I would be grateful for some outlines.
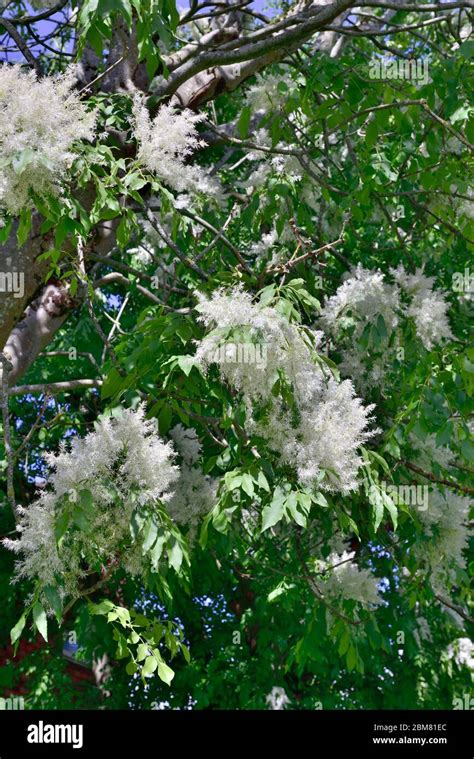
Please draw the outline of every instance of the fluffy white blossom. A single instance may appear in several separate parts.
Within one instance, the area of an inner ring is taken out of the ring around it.
[[[166,506],[172,518],[179,524],[195,527],[203,515],[209,512],[216,503],[217,491],[217,482],[209,476],[204,474],[198,465],[201,452],[201,445],[194,429],[186,429],[179,423],[170,432],[176,447],[182,458],[182,465],[180,471],[180,476],[176,484],[173,497]]]
[[[470,502],[467,498],[448,491],[444,492],[434,488],[429,492],[428,506],[426,510],[417,512],[425,532],[424,538],[415,546],[415,553],[430,572],[430,577],[433,587],[442,591],[451,587],[456,581],[456,567],[463,569],[467,566],[465,552],[468,547],[469,539],[469,530],[467,525]]]
[[[407,293],[411,300],[407,313],[408,316],[414,319],[417,335],[427,350],[431,350],[436,345],[447,339],[451,339],[453,336],[448,322],[447,313],[449,306],[445,299],[445,294],[434,289],[434,278],[425,276],[422,269],[417,269],[414,274],[408,274],[401,265],[396,269],[391,269],[391,273],[401,288]]]
[[[264,262],[270,265],[277,265],[291,257],[287,247],[287,243],[295,243],[295,238],[289,224],[287,222],[279,235],[274,226],[268,233],[264,233],[261,238],[250,246],[249,254],[255,257],[257,262]]]
[[[350,324],[354,329],[355,338],[359,337],[367,322],[375,321],[380,314],[384,319],[387,329],[392,330],[398,326],[399,293],[397,287],[387,284],[381,271],[371,271],[359,265],[346,275],[345,280],[333,296],[328,299],[323,310],[322,321],[333,333],[342,325]]]
[[[159,501],[165,502],[171,498],[170,488],[178,477],[178,469],[173,463],[173,450],[170,444],[165,444],[156,433],[156,420],[146,420],[144,407],[135,410],[120,410],[116,416],[104,418],[95,424],[95,430],[84,437],[73,439],[69,451],[63,441],[58,454],[50,453],[45,458],[51,469],[48,489],[41,492],[38,498],[24,513],[20,528],[20,538],[16,541],[5,540],[3,544],[21,555],[16,567],[17,577],[37,578],[45,585],[56,585],[60,579],[62,594],[75,594],[79,579],[87,573],[87,567],[97,568],[115,559],[118,551],[130,539],[130,520],[135,509],[144,506],[151,508]],[[89,530],[68,530],[61,541],[57,542],[54,531],[59,517],[70,507],[73,521],[81,498],[81,491],[90,491],[90,508],[78,516],[89,519]],[[135,562],[132,551],[125,552],[124,563],[126,567],[129,559],[131,567]]]
[[[184,462],[189,465],[193,465],[197,463],[200,457],[202,448],[200,441],[195,430],[191,428],[184,428],[182,424],[177,424],[170,432],[177,449],[182,457]]]
[[[413,275],[406,271],[402,265],[389,271],[396,283],[389,283],[382,272],[365,269],[360,264],[348,273],[343,283],[327,301],[322,311],[321,324],[343,351],[343,359],[339,366],[341,373],[352,378],[361,389],[372,388],[382,383],[391,364],[391,352],[398,343],[398,333],[402,322],[408,318],[414,318],[417,336],[428,350],[452,336],[447,317],[448,304],[443,293],[434,289],[434,277],[427,277],[419,268]],[[379,343],[368,352],[366,343],[362,343],[361,338],[368,326],[377,329]],[[383,328],[378,330],[379,318],[383,317]]]
[[[474,643],[468,638],[464,637],[458,639],[448,646],[448,657],[453,658],[458,666],[465,666],[474,671]]]
[[[302,484],[314,484],[322,479],[322,487],[347,493],[357,487],[357,472],[361,462],[357,450],[371,435],[367,430],[371,407],[364,407],[355,394],[350,380],[339,383],[317,361],[316,348],[322,333],[308,333],[291,323],[274,308],[253,302],[251,295],[238,288],[228,292],[216,290],[209,299],[201,297],[197,310],[204,325],[214,329],[199,342],[196,353],[197,362],[205,369],[217,362],[222,377],[242,395],[247,407],[248,429],[263,436],[270,447],[280,454],[281,462],[295,468]],[[255,349],[248,352],[249,360],[242,360],[238,354],[231,361],[221,346],[243,340]],[[277,380],[287,384],[294,403],[273,392]],[[265,361],[257,360],[264,352]]]
[[[468,219],[474,219],[474,191],[470,188],[468,188],[465,193],[470,199],[469,200],[465,199],[459,200],[456,204],[456,215],[465,217]]]
[[[214,195],[221,193],[218,183],[199,166],[186,163],[187,159],[198,149],[206,144],[199,137],[195,126],[205,117],[188,109],[178,110],[170,104],[162,105],[152,120],[142,98],[135,96],[133,110],[135,134],[138,144],[137,158],[140,163],[178,192],[197,191],[207,194]]]
[[[258,74],[256,78],[256,83],[249,88],[247,92],[246,99],[253,112],[261,110],[265,111],[272,110],[277,110],[283,107],[287,101],[289,96],[294,89],[295,85],[287,77],[283,78],[275,74]]]
[[[348,599],[356,601],[365,607],[369,607],[382,604],[382,600],[379,595],[377,586],[378,580],[368,569],[360,568],[354,560],[355,552],[345,551],[341,554],[331,553],[326,561],[321,561],[316,564],[318,571],[324,573],[323,578],[317,583],[324,596],[330,599]]]
[[[431,631],[429,625],[427,621],[424,617],[420,616],[416,619],[417,625],[413,633],[416,642],[419,648],[422,648],[424,641],[432,642],[432,636]]]
[[[385,282],[383,272],[366,270],[360,264],[347,274],[345,280],[333,296],[326,301],[321,317],[322,326],[337,342],[341,341],[344,348],[343,359],[339,367],[342,374],[353,378],[362,389],[378,386],[385,374],[388,362],[388,342],[393,331],[397,328],[399,321],[398,313],[400,304],[398,287]],[[377,356],[371,356],[368,363],[366,350],[362,355],[359,340],[367,325],[376,325],[380,315],[383,319],[386,331],[385,338],[381,337],[381,345]]]
[[[422,469],[430,471],[433,462],[444,468],[449,468],[455,459],[455,454],[446,446],[439,446],[436,441],[436,434],[428,435],[421,440],[412,433],[409,436],[410,443],[416,450],[417,454],[416,463]]]
[[[270,250],[277,243],[278,239],[278,235],[275,228],[272,228],[269,233],[264,233],[261,238],[258,242],[252,244],[249,253],[254,256],[255,256],[257,260],[267,257]]]
[[[73,71],[54,77],[46,76],[38,80],[34,71],[25,72],[19,66],[3,64],[0,68],[0,206],[15,216],[28,204],[30,189],[39,195],[51,194],[58,195],[61,191],[61,186],[75,156],[74,148],[76,141],[92,139],[94,129],[95,115],[87,111],[78,94],[71,89],[74,79]]]
[[[274,686],[271,691],[266,697],[266,702],[270,710],[283,710],[287,705],[291,703],[284,689],[278,686]]]

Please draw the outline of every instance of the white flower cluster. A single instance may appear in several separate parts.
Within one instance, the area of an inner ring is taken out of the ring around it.
[[[323,323],[329,327],[332,332],[341,327],[349,324],[354,327],[354,335],[356,339],[360,336],[367,322],[374,322],[379,314],[383,316],[387,329],[394,330],[398,325],[398,319],[399,299],[398,288],[385,282],[383,273],[379,271],[371,271],[358,264],[351,272],[347,274],[345,280],[333,296],[327,300],[323,313]]]
[[[256,262],[260,263],[263,262],[272,266],[280,264],[289,259],[291,255],[289,251],[288,244],[293,244],[293,249],[295,244],[295,237],[287,221],[279,234],[274,225],[268,233],[263,234],[258,241],[251,244],[248,253],[255,257]]]
[[[439,446],[436,441],[436,434],[431,434],[424,437],[422,441],[411,432],[409,438],[411,446],[416,449],[417,454],[416,463],[422,469],[430,471],[434,462],[442,468],[449,468],[452,464],[455,458],[455,453],[446,446]]]
[[[205,170],[196,165],[186,163],[187,159],[198,149],[206,144],[200,140],[195,126],[205,117],[188,109],[180,111],[168,104],[161,106],[152,121],[142,98],[137,95],[134,100],[133,111],[135,134],[138,144],[138,161],[172,188],[179,192],[187,191],[218,195],[221,189],[213,178],[208,175]]]
[[[391,269],[390,272],[400,287],[411,299],[407,314],[414,319],[418,336],[427,350],[430,350],[445,339],[449,339],[453,337],[447,317],[447,313],[449,306],[445,299],[445,294],[434,289],[434,278],[425,276],[422,269],[417,269],[415,274],[408,274],[401,264],[395,269]]]
[[[346,493],[357,487],[357,472],[361,461],[356,449],[372,435],[367,430],[371,406],[365,408],[355,395],[351,381],[339,383],[317,361],[316,347],[322,333],[308,333],[291,323],[273,307],[253,303],[251,294],[237,288],[229,292],[217,289],[208,300],[201,296],[197,309],[205,326],[212,329],[197,345],[196,359],[205,372],[211,364],[217,363],[222,377],[242,395],[247,408],[248,428],[266,438],[270,447],[280,454],[281,462],[295,468],[302,484],[315,484],[322,480],[321,487]],[[245,339],[265,349],[266,362],[229,360],[221,348],[227,341],[235,342],[237,332],[240,340]],[[278,379],[288,386],[294,400],[292,404],[272,391]]]
[[[283,710],[287,705],[291,703],[284,689],[278,686],[274,686],[270,692],[266,697],[266,702],[270,710]]]
[[[388,283],[381,271],[371,271],[358,264],[349,274],[333,296],[328,299],[322,311],[321,323],[324,328],[344,350],[343,359],[339,367],[342,373],[353,378],[362,389],[378,386],[383,379],[390,364],[389,341],[403,318],[412,317],[415,323],[417,335],[427,350],[452,336],[447,317],[448,305],[442,292],[434,290],[434,278],[426,277],[419,268],[414,275],[407,273],[401,264],[397,269],[391,269],[390,273],[395,280],[395,284]],[[376,327],[378,316],[383,317],[385,332],[380,333],[377,349],[368,356],[366,348],[362,348],[359,341],[368,324]]]
[[[470,220],[474,219],[474,192],[472,188],[468,187],[463,194],[467,196],[469,199],[456,200],[455,205],[455,211],[457,216],[463,216]],[[452,185],[450,189],[454,194],[458,189],[456,185]]]
[[[447,589],[456,582],[456,568],[466,568],[466,558],[464,554],[468,546],[469,540],[468,516],[470,503],[468,498],[449,492],[442,492],[437,489],[432,489],[429,495],[428,508],[424,511],[419,511],[419,517],[425,529],[426,538],[416,546],[415,552],[420,559],[429,569],[431,582],[434,588],[442,590]]]
[[[289,153],[285,153],[273,155],[265,151],[254,149],[246,157],[254,163],[258,162],[257,168],[252,171],[248,177],[239,181],[240,186],[245,189],[250,196],[255,190],[265,190],[267,184],[271,177],[275,176],[286,181],[290,180],[295,183],[301,182],[305,177],[305,172],[296,155]],[[303,185],[305,202],[310,198],[314,204],[314,192],[311,193],[312,185],[308,183]],[[296,149],[294,146],[279,142],[275,148],[287,150]],[[268,204],[270,200],[264,191],[260,203],[260,209]]]
[[[0,207],[13,215],[17,214],[28,204],[30,189],[39,195],[53,194],[58,195],[61,191],[61,184],[75,156],[74,145],[77,141],[91,139],[94,131],[95,114],[87,111],[78,94],[71,90],[74,80],[72,71],[55,77],[46,76],[38,80],[34,72],[25,72],[17,65],[2,64],[0,68]]]
[[[168,511],[173,519],[179,524],[195,527],[202,516],[210,511],[216,502],[217,484],[215,480],[209,476],[205,475],[197,465],[201,452],[201,445],[194,429],[186,429],[179,423],[172,429],[170,433],[175,443],[176,448],[182,457],[182,463],[179,480],[176,484],[173,496],[167,505]]]
[[[347,274],[345,280],[333,296],[328,299],[322,311],[321,322],[323,327],[344,349],[342,363],[338,366],[343,375],[352,377],[359,387],[364,390],[378,385],[385,374],[388,361],[388,342],[391,334],[398,326],[399,293],[397,287],[386,283],[382,272],[365,269],[360,264]],[[376,325],[378,316],[383,317],[386,329],[386,334],[376,355],[371,355],[367,362],[367,351],[361,351],[359,340],[367,325]]]
[[[156,434],[156,420],[146,420],[144,407],[135,410],[121,410],[117,416],[103,419],[95,425],[95,430],[81,439],[75,437],[69,451],[63,441],[59,454],[50,453],[45,457],[52,470],[49,489],[41,492],[38,499],[25,511],[20,528],[20,538],[16,541],[5,540],[4,545],[22,556],[16,567],[17,577],[38,578],[43,585],[57,585],[58,581],[64,584],[59,590],[64,595],[75,595],[78,581],[88,572],[87,567],[95,567],[115,559],[120,548],[130,539],[130,520],[135,509],[145,505],[151,508],[158,500],[165,502],[171,498],[170,488],[178,476],[178,469],[173,463],[173,450],[170,444],[165,444]],[[56,540],[55,525],[66,507],[65,500],[70,505],[74,519],[74,507],[79,508],[80,492],[87,489],[92,497],[92,513],[86,513],[90,523],[90,530],[68,530],[60,542]],[[129,558],[134,565],[133,550],[124,555],[125,567]]]
[[[369,570],[360,568],[354,560],[355,552],[344,551],[340,554],[331,553],[327,560],[316,562],[317,570],[325,573],[322,579],[318,581],[318,586],[326,598],[335,600],[346,599],[354,600],[367,608],[381,604],[382,600],[379,595],[377,586],[378,580]]]
[[[417,644],[419,648],[422,648],[425,642],[423,641],[432,642],[432,636],[430,628],[427,620],[424,617],[420,616],[416,619],[417,625],[413,632],[413,635]]]
[[[468,638],[464,637],[456,640],[448,646],[448,657],[453,658],[458,666],[465,666],[474,671],[474,643]]]
[[[272,74],[258,74],[256,78],[256,83],[249,88],[246,95],[247,104],[251,107],[252,112],[264,110],[265,111],[281,109],[285,104],[290,94],[294,90],[295,86],[288,77],[283,77]]]

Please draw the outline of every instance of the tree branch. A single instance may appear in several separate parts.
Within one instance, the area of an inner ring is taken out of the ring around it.
[[[78,379],[58,382],[39,384],[34,384],[11,387],[8,392],[9,396],[20,396],[29,394],[33,395],[38,394],[47,394],[51,395],[79,390],[85,390],[93,388],[100,388],[103,384],[101,379]]]

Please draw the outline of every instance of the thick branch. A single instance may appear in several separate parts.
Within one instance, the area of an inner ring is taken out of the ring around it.
[[[100,388],[102,385],[102,380],[96,379],[79,379],[66,381],[41,384],[36,384],[17,386],[9,389],[9,396],[19,396],[29,394],[46,394],[51,395],[79,390],[86,390],[92,388]]]

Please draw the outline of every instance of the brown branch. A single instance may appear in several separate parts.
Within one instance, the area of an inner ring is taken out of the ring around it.
[[[16,386],[9,389],[8,396],[20,396],[28,394],[47,394],[51,395],[60,393],[93,388],[100,388],[102,385],[102,380],[96,379],[79,379],[75,380],[71,380],[40,384],[35,384]]]
[[[464,610],[463,608],[456,604],[450,601],[435,593],[435,597],[439,602],[455,611],[457,614],[470,623],[474,625],[474,618],[470,617]]]
[[[9,19],[10,23],[21,26],[22,25],[26,25],[33,24],[41,20],[48,18],[62,9],[67,4],[68,0],[62,0],[50,8],[43,11],[33,16],[21,16]]]
[[[13,24],[9,19],[0,16],[0,25],[4,27],[16,44],[26,60],[35,70],[38,76],[42,75],[41,67],[38,61],[31,52],[28,46]]]
[[[341,235],[337,240],[326,244],[315,250],[311,250],[296,258],[292,259],[288,262],[270,267],[266,270],[266,274],[269,274],[279,272],[287,273],[290,269],[308,259],[313,258],[328,250],[330,250],[335,246],[343,242],[343,229]]]
[[[431,473],[425,471],[418,467],[418,466],[407,461],[401,462],[409,469],[414,472],[422,476],[432,482],[437,484],[441,484],[446,486],[452,489],[468,494],[474,494],[474,488],[470,488],[466,486],[462,486],[457,483],[452,482],[448,480],[438,478]]]

